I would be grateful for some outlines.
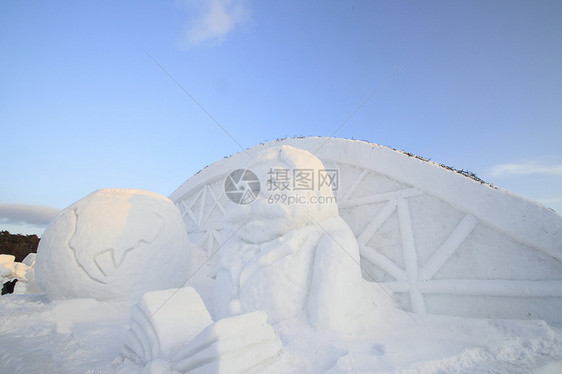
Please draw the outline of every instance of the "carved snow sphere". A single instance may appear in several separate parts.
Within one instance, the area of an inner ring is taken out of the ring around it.
[[[100,300],[135,300],[148,291],[182,286],[190,272],[189,244],[181,216],[177,208],[168,198],[152,192],[132,189],[103,189],[94,192],[65,209],[55,217],[46,230],[39,245],[35,268],[37,282],[50,299],[93,298]]]

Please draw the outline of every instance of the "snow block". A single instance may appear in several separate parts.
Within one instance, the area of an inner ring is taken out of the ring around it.
[[[40,242],[36,258],[35,269],[37,282],[50,299],[93,298],[100,300],[136,300],[147,291],[180,287],[190,275],[190,247],[178,209],[165,197],[149,191],[126,189],[102,189],[87,196],[60,212],[48,226]]]
[[[0,254],[0,265],[5,266],[5,265],[10,266],[11,266],[11,264],[15,262],[15,256],[13,255]]]
[[[131,310],[130,328],[125,345],[122,350],[122,356],[144,367],[143,373],[233,373],[243,373],[267,363],[281,351],[282,344],[271,326],[267,322],[267,314],[263,312],[245,314],[213,322],[198,293],[191,286],[187,288],[148,292]]]
[[[239,374],[248,372],[268,364],[282,349],[281,341],[267,321],[267,314],[260,311],[219,320],[208,327],[183,349],[176,354],[172,361],[172,366],[177,372],[195,374],[215,373],[220,374]]]
[[[15,278],[13,275],[13,270],[15,266],[15,256],[11,255],[0,254],[0,280],[2,280],[2,283],[13,280]]]
[[[184,288],[154,291],[144,294],[139,302],[132,307],[130,321],[130,330],[127,337],[127,341],[123,351],[124,356],[139,364],[145,365],[155,360],[169,360],[174,353],[181,347],[191,341],[205,328],[211,324],[212,320],[199,294],[191,287]]]
[[[22,294],[28,292],[40,292],[34,281],[34,270],[35,254],[31,253],[26,256],[22,263],[15,262],[15,256],[11,255],[0,255],[0,284],[2,284],[2,294],[9,293]]]
[[[337,182],[333,189],[340,215],[351,229],[358,243],[364,279],[380,283],[392,291],[404,309],[420,313],[431,313],[480,318],[543,319],[552,322],[562,322],[562,241],[562,217],[542,205],[415,156],[375,144],[353,140],[315,137],[280,140],[259,145],[208,166],[179,187],[170,197],[181,211],[190,241],[205,249],[209,257],[223,244],[218,234],[225,231],[224,214],[233,203],[224,192],[226,178],[234,170],[247,167],[261,153],[271,148],[287,145],[309,151],[319,158],[327,170],[337,171]],[[260,179],[262,193],[266,192],[267,180]]]

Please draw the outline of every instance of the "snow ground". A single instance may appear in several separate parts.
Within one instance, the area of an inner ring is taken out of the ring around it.
[[[562,326],[551,326],[541,321],[489,320],[412,314],[388,323],[381,323],[379,330],[362,337],[344,337],[328,332],[317,332],[295,318],[275,325],[284,344],[283,353],[261,373],[332,373],[523,373],[546,374],[562,372]],[[120,352],[125,341],[128,328],[129,308],[128,304],[81,299],[50,302],[42,295],[5,295],[0,298],[0,373],[116,373],[125,374],[140,373],[142,368],[120,358]]]

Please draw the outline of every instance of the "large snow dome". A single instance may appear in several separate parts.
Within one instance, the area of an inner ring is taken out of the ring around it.
[[[181,287],[190,274],[190,247],[179,211],[168,198],[149,191],[129,189],[103,189],[94,192],[65,209],[55,217],[46,230],[39,244],[35,267],[37,282],[50,299],[83,298],[136,300],[147,291],[177,287]]]
[[[259,145],[208,166],[179,187],[169,198],[179,207],[190,241],[205,251],[210,259],[225,241],[223,217],[229,204],[234,204],[225,193],[225,178],[235,170],[244,168],[264,149],[287,144],[308,151],[317,156],[335,178],[333,188],[340,215],[350,227],[358,241],[364,278],[378,283],[392,291],[403,308],[418,313],[430,313],[482,318],[523,318],[562,322],[562,217],[537,203],[409,154],[378,145],[361,141],[317,137],[279,140]]]

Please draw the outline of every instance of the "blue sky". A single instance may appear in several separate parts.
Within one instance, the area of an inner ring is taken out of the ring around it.
[[[460,169],[468,169],[488,181],[562,211],[562,1],[342,1],[173,0],[167,1],[0,1],[0,113],[2,178],[0,184],[0,230],[40,234],[51,215],[100,187],[142,188],[167,195],[204,166],[263,141],[295,136],[334,136],[366,140],[408,151]],[[179,86],[177,82],[223,126],[224,131]]]

